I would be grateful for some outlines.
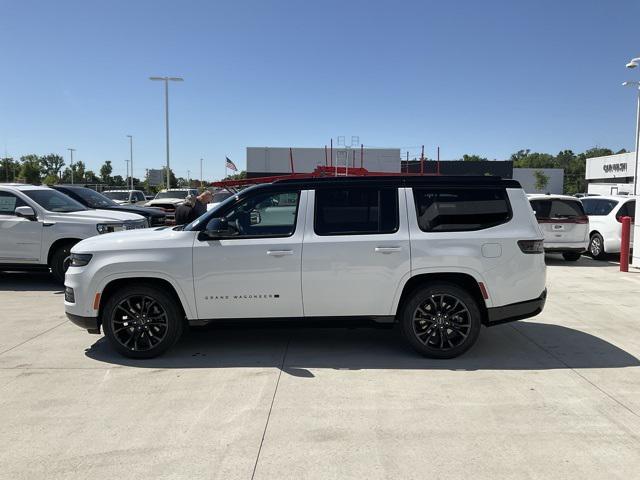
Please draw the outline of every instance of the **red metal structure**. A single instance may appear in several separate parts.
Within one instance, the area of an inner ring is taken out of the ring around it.
[[[622,227],[621,234],[620,266],[620,272],[628,272],[629,270],[630,237],[631,223],[631,217],[625,216],[621,218]]]

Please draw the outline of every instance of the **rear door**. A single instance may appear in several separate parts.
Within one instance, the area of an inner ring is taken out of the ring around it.
[[[550,243],[572,243],[581,242],[585,240],[588,233],[588,219],[585,214],[580,200],[576,200],[557,198],[551,198],[549,199],[536,199],[531,201],[532,208],[536,213],[536,217],[544,234],[546,241]]]
[[[353,188],[346,186],[327,186],[309,192],[302,262],[302,284],[305,317],[338,316],[383,316],[391,314],[394,294],[403,277],[410,273],[410,254],[405,192],[395,187],[382,187],[370,186]]]

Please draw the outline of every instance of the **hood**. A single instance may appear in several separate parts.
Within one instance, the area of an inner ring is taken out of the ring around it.
[[[174,246],[181,241],[191,242],[197,236],[198,232],[190,231],[176,230],[166,227],[159,227],[103,234],[88,238],[76,244],[72,249],[72,253],[91,253],[105,251],[142,250],[161,249],[165,250],[173,245]]]
[[[150,201],[145,204],[145,206],[151,206],[159,204],[163,204],[170,203],[168,204],[178,205],[184,202],[186,200],[183,198],[165,198],[161,199],[155,199]]]
[[[98,210],[88,210],[65,213],[64,214],[52,212],[48,212],[48,218],[66,220],[76,219],[80,221],[92,221],[96,223],[103,222],[139,221],[145,218],[137,214],[112,210]]]

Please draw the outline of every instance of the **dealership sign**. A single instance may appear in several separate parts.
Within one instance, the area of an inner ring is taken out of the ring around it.
[[[634,173],[635,155],[632,151],[627,153],[588,158],[586,161],[586,166],[585,179],[596,181],[600,179],[627,177],[632,177]]]
[[[613,172],[618,173],[622,173],[627,171],[627,163],[608,163],[603,165],[603,171],[606,173],[611,173]]]

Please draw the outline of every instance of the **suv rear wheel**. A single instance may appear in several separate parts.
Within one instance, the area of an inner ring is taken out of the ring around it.
[[[589,252],[594,259],[603,260],[606,255],[604,248],[604,244],[603,237],[598,233],[593,233],[590,238],[589,248]]]
[[[453,358],[459,356],[473,346],[477,339],[481,328],[481,315],[477,302],[469,292],[454,284],[442,282],[427,285],[414,291],[407,299],[401,313],[400,323],[405,338],[414,349],[425,356],[433,358]]]
[[[132,358],[153,358],[163,353],[176,343],[182,334],[183,324],[181,312],[172,295],[164,289],[151,285],[140,285],[135,287],[127,287],[117,290],[106,302],[102,316],[102,323],[105,334],[113,348],[123,355]]]

